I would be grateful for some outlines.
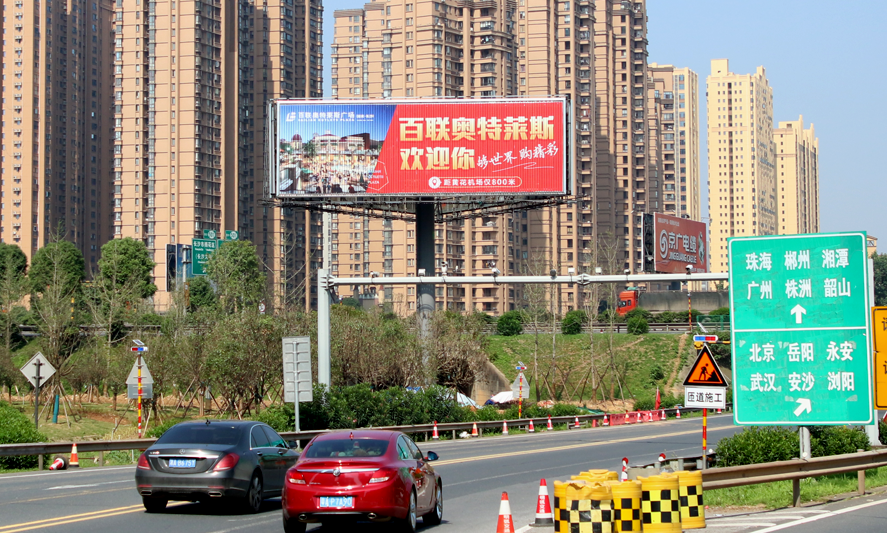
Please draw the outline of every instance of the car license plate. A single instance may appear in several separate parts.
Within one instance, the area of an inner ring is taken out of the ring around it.
[[[169,468],[196,468],[196,459],[169,459]]]
[[[336,497],[322,496],[319,499],[319,507],[324,508],[349,508],[353,507],[353,496],[340,496]]]

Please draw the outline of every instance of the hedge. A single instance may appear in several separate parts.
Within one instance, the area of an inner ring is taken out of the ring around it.
[[[766,427],[750,426],[739,433],[721,440],[716,449],[718,466],[725,467],[789,460],[800,456],[799,436],[796,430],[783,427],[770,426]],[[870,450],[866,433],[860,427],[832,426],[811,426],[811,453],[815,457],[853,453],[859,449]]]
[[[34,427],[33,419],[23,413],[16,408],[4,402],[0,402],[0,444],[8,444],[46,442],[47,438]],[[14,456],[10,457],[0,457],[0,469],[24,469],[37,467],[38,461],[38,456]]]

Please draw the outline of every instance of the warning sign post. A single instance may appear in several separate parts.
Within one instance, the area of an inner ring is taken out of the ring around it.
[[[695,407],[703,409],[703,426],[702,430],[703,446],[703,457],[707,457],[707,408],[726,409],[726,393],[727,383],[723,374],[717,364],[709,346],[706,342],[701,348],[693,365],[684,382],[685,400],[685,407]],[[707,468],[707,460],[703,460],[703,468]]]

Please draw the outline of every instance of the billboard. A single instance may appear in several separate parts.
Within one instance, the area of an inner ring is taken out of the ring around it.
[[[276,116],[273,132],[271,194],[278,197],[305,197],[334,198],[387,196],[542,195],[561,195],[566,193],[567,145],[566,140],[566,104],[563,98],[516,99],[339,101],[279,100],[273,103],[272,116]]]
[[[687,273],[687,265],[691,267],[691,272],[708,272],[707,253],[707,228],[705,223],[657,213],[652,215],[653,219],[653,227],[655,271],[665,273]]]

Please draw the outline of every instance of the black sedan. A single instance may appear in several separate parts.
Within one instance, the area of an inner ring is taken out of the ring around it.
[[[147,512],[161,512],[170,500],[193,501],[209,501],[222,498],[239,500],[246,512],[258,512],[264,498],[280,496],[286,471],[294,464],[300,455],[268,425],[251,421],[205,421],[180,423],[169,429],[139,457],[135,477],[137,488]]]

